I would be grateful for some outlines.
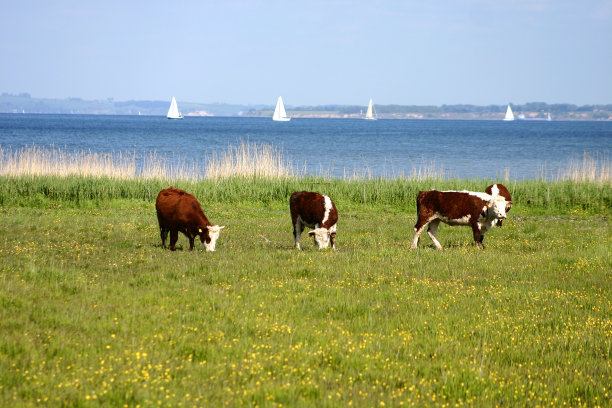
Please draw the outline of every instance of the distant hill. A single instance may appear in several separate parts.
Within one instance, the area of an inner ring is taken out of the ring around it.
[[[85,100],[78,98],[57,99],[35,98],[26,93],[16,95],[4,93],[0,97],[0,113],[50,113],[73,114],[146,115],[164,116],[167,112],[170,101],[115,101],[111,98],[104,100]],[[425,106],[411,105],[375,105],[378,117],[388,119],[486,119],[497,120],[503,118],[507,105],[492,105],[484,106],[460,105]],[[533,102],[520,105],[511,105],[516,117],[523,116],[527,120],[541,120],[547,117],[548,113],[556,120],[612,120],[612,104],[604,105],[589,105],[579,106],[571,104],[549,104],[542,102]],[[272,117],[274,105],[242,105],[217,103],[209,104],[179,101],[179,109],[185,116],[231,116]],[[349,105],[326,105],[324,106],[309,106],[287,107],[288,114],[293,117],[334,118],[360,118],[367,106]]]
[[[104,100],[85,100],[78,98],[57,99],[35,98],[26,93],[16,95],[4,93],[0,96],[0,113],[23,113],[72,114],[144,115],[153,115],[160,116],[166,115],[171,101],[115,101],[111,98]],[[252,109],[261,109],[265,105],[237,105],[216,103],[210,104],[183,102],[179,100],[179,109],[184,115],[199,116],[240,116]]]

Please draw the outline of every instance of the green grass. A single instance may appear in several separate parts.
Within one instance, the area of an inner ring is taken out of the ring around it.
[[[427,182],[390,181],[346,182],[313,179],[276,181],[234,180],[177,185],[196,193],[212,223],[224,225],[215,253],[188,250],[188,240],[181,234],[176,253],[161,249],[153,202],[163,182],[118,182],[102,179],[0,178],[0,406],[357,406],[610,406],[612,328],[610,190],[608,185],[522,182],[510,185],[516,203],[503,227],[487,232],[484,251],[472,247],[470,228],[441,226],[439,236],[445,251],[436,251],[425,235],[418,250],[409,250],[415,220],[414,192],[427,188]],[[304,233],[302,253],[294,250],[287,202],[288,193],[301,188],[332,193],[340,212],[336,250],[317,251]],[[432,187],[483,189],[490,182],[446,181]]]
[[[336,204],[346,208],[369,206],[392,206],[400,211],[414,211],[416,197],[419,191],[432,189],[445,190],[464,190],[483,191],[489,185],[500,181],[484,180],[426,179],[422,180],[402,179],[373,179],[348,181],[313,177],[270,179],[260,178],[233,178],[193,182],[182,180],[175,181],[149,180],[120,180],[103,177],[7,176],[0,175],[0,206],[19,206],[43,208],[55,205],[75,207],[108,207],[113,200],[129,200],[154,202],[159,191],[171,185],[191,192],[205,205],[244,203],[285,203],[292,192],[302,190],[318,191],[330,196]],[[506,182],[515,204],[531,213],[612,215],[612,185],[608,182],[599,183],[563,181],[550,182],[538,181]]]

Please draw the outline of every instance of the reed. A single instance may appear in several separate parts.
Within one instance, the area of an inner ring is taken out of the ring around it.
[[[227,149],[219,155],[214,151],[207,163],[205,172],[206,178],[213,179],[217,179],[233,177],[248,177],[277,178],[298,177],[301,173],[291,161],[285,158],[285,154],[283,150],[266,143],[257,143],[241,141],[239,145],[229,145]]]
[[[136,179],[195,180],[202,179],[201,173],[198,169],[198,163],[180,157],[175,163],[165,157],[153,152],[141,157],[131,152],[112,152],[102,153],[80,150],[71,151],[53,146],[47,147],[41,147],[33,145],[16,150],[0,148],[0,175],[15,176],[54,176],[63,177],[76,176],[121,179],[121,180]]]
[[[205,178],[215,180],[236,177],[255,177],[268,179],[291,178],[302,178],[307,176],[306,163],[296,163],[287,158],[285,151],[270,144],[241,141],[235,145],[230,145],[221,153],[214,152],[207,158],[205,167],[199,162],[181,157],[171,159],[153,152],[140,156],[132,152],[104,153],[97,153],[89,151],[71,151],[53,146],[47,147],[29,146],[16,150],[0,148],[0,175],[15,176],[52,176],[65,177],[72,176],[97,177],[119,179],[156,179],[174,181],[197,181]],[[386,179],[436,180],[445,179],[445,170],[432,162],[414,166],[409,173],[392,171],[381,176]],[[371,180],[381,177],[366,167],[345,169],[342,179],[346,181]],[[333,169],[320,167],[313,176],[326,179],[333,179]]]
[[[570,160],[568,167],[562,170],[557,179],[576,181],[586,181],[603,183],[604,182],[612,182],[612,168],[609,155],[601,153],[597,153],[594,155],[587,152],[584,152],[581,159],[579,158],[574,158]]]

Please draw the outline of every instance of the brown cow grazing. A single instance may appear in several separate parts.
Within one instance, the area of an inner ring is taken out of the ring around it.
[[[485,193],[489,194],[493,196],[499,195],[505,198],[507,202],[506,213],[509,212],[513,204],[511,196],[507,188],[502,184],[496,184],[488,186],[485,190]],[[496,225],[501,228],[502,225],[502,219],[496,220]]]
[[[193,250],[195,237],[199,235],[201,241],[205,246],[206,251],[211,252],[215,250],[216,242],[219,236],[220,230],[225,226],[212,225],[205,215],[197,199],[192,195],[183,190],[177,189],[173,187],[160,191],[156,201],[156,208],[162,243],[162,247],[165,248],[165,242],[168,232],[170,232],[170,250],[174,251],[177,240],[179,231],[186,235],[189,239],[190,245],[190,250]]]
[[[296,249],[301,249],[300,244],[300,238],[305,226],[314,229],[308,233],[314,237],[314,242],[316,247],[320,249],[327,248],[330,242],[333,249],[335,249],[335,238],[337,227],[338,214],[334,202],[327,196],[313,192],[302,191],[293,193],[290,198],[290,209]]]
[[[484,193],[465,191],[440,191],[432,190],[420,192],[417,198],[417,222],[415,226],[415,235],[412,242],[411,248],[416,248],[421,234],[428,224],[428,234],[437,249],[443,249],[437,238],[438,225],[441,221],[449,225],[468,225],[472,227],[473,235],[476,246],[481,247],[485,233],[499,220],[505,219],[508,206],[506,198],[501,195],[492,195]]]

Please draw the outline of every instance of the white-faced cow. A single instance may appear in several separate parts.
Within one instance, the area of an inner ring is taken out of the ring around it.
[[[183,190],[177,189],[172,186],[159,192],[156,202],[156,208],[162,243],[162,247],[165,247],[165,242],[169,231],[170,233],[170,250],[174,251],[177,240],[179,231],[188,237],[190,245],[190,250],[193,250],[195,237],[199,235],[202,243],[204,244],[206,251],[211,252],[215,250],[216,242],[219,236],[220,230],[225,226],[212,225],[205,215],[198,200],[192,195]]]
[[[315,246],[321,249],[328,247],[331,240],[331,245],[335,250],[335,238],[337,226],[338,214],[334,202],[327,196],[313,192],[302,191],[293,193],[290,198],[290,209],[296,249],[301,249],[300,244],[300,238],[305,226],[314,229],[308,233],[314,237]]]
[[[420,192],[417,198],[417,221],[415,227],[415,234],[410,248],[416,248],[421,234],[428,224],[428,234],[437,249],[443,249],[437,238],[437,232],[440,221],[452,226],[459,225],[471,225],[475,243],[478,247],[482,247],[484,234],[496,223],[506,218],[506,214],[512,204],[508,194],[507,198],[500,194],[501,186],[507,192],[506,188],[500,184],[491,186],[491,194],[467,191],[439,191],[435,190]]]

